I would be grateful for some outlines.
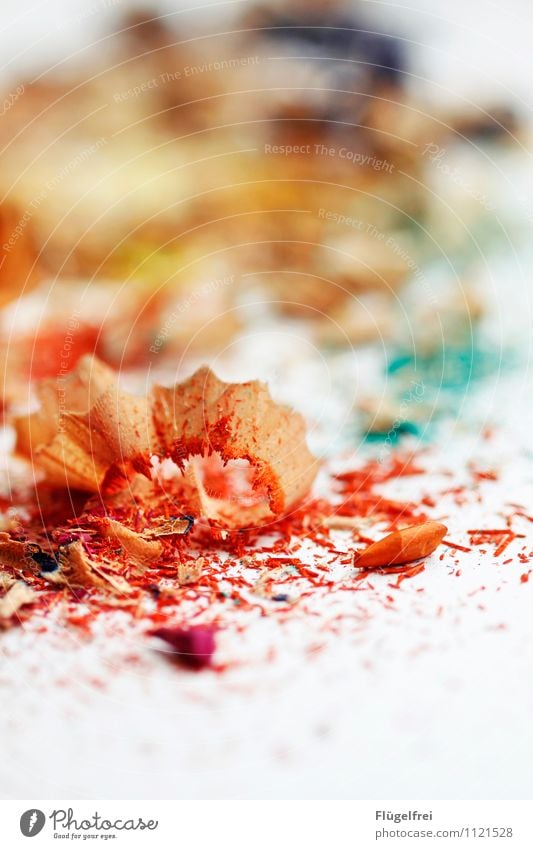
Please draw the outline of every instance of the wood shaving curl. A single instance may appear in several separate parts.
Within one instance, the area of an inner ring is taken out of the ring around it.
[[[31,457],[51,484],[103,494],[125,487],[133,471],[151,478],[153,456],[168,457],[184,472],[191,458],[204,458],[217,453],[224,463],[235,460],[247,461],[252,471],[251,488],[258,496],[252,505],[237,495],[221,508],[202,489],[200,481],[196,481],[197,498],[193,508],[225,527],[239,528],[255,523],[262,524],[287,512],[307,495],[318,470],[318,462],[307,449],[305,424],[302,417],[287,407],[274,403],[266,386],[257,381],[233,384],[224,383],[207,367],[200,368],[191,378],[170,388],[154,386],[146,398],[136,398],[120,390],[115,380],[111,381],[110,370],[95,359],[84,357],[60,390],[49,382],[40,389],[41,410],[16,421],[18,450]]]

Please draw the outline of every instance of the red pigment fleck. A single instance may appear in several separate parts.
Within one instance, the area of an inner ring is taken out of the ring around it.
[[[199,627],[187,629],[175,627],[163,627],[152,631],[151,635],[160,638],[172,648],[172,658],[190,669],[201,670],[211,665],[216,646],[215,639],[216,628]]]
[[[446,546],[455,550],[457,550],[465,552],[470,552],[472,549],[468,547],[457,544],[445,539],[443,539],[442,544],[446,545]]]

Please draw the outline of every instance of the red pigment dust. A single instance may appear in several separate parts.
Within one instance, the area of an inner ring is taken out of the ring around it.
[[[405,476],[425,475],[412,457],[393,455],[388,462],[370,461],[358,468],[332,476],[332,498],[313,498],[268,527],[221,532],[198,519],[189,534],[161,538],[163,549],[160,559],[138,568],[117,542],[101,534],[102,516],[115,519],[140,534],[154,526],[154,521],[189,514],[185,492],[179,482],[164,481],[164,488],[155,482],[149,494],[127,501],[110,498],[105,504],[97,497],[75,499],[72,493],[50,492],[41,486],[23,505],[31,518],[13,537],[39,546],[53,558],[60,545],[79,539],[88,557],[106,573],[126,580],[132,592],[114,595],[94,588],[57,588],[29,565],[22,576],[38,593],[34,604],[20,608],[11,625],[37,615],[44,621],[51,612],[59,612],[63,622],[90,634],[98,618],[121,610],[171,647],[170,657],[195,670],[211,665],[217,631],[235,623],[235,610],[253,622],[257,617],[275,616],[282,622],[295,615],[317,615],[308,604],[333,591],[354,593],[373,589],[380,576],[395,577],[388,587],[399,592],[404,582],[424,573],[423,563],[366,571],[353,569],[354,550],[373,541],[364,532],[371,522],[390,531],[430,519],[425,510],[436,502],[426,497],[419,503],[386,498],[380,490],[385,484]],[[521,535],[506,528],[468,530],[472,547],[492,541],[498,554]],[[178,564],[193,564],[202,557],[202,568],[191,583],[178,584]],[[210,466],[208,480],[214,492],[226,494],[227,481],[217,465]],[[354,520],[340,544],[326,522],[334,517]],[[471,551],[469,547],[445,540],[446,547],[462,552]],[[303,548],[310,542],[314,545],[313,563],[303,555]],[[393,595],[381,600],[389,610],[395,604]],[[333,577],[333,567],[341,569],[341,577]],[[529,574],[522,574],[521,581],[527,583]]]

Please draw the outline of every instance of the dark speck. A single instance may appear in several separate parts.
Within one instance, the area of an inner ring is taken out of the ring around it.
[[[32,559],[39,567],[41,573],[50,573],[56,571],[58,568],[58,563],[56,557],[44,551],[37,546],[34,547],[36,548],[29,553]]]

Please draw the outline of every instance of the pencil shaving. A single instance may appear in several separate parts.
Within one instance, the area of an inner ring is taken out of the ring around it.
[[[40,389],[41,407],[38,412],[17,421],[18,450],[31,458],[51,485],[104,494],[123,488],[135,472],[151,478],[151,456],[169,457],[189,478],[193,485],[193,509],[224,527],[239,527],[267,521],[286,512],[307,494],[316,475],[318,464],[307,448],[305,423],[302,417],[287,407],[274,403],[266,386],[257,381],[235,384],[224,383],[207,367],[200,368],[191,378],[170,388],[154,386],[147,398],[137,398],[118,389],[116,382],[111,382],[108,369],[96,360],[83,357],[69,382],[60,390],[48,383]],[[225,464],[234,460],[247,461],[251,471],[251,488],[257,497],[250,502],[238,494],[221,504],[202,487],[200,468],[193,461],[203,460],[217,453]]]
[[[199,557],[195,560],[181,563],[178,564],[177,573],[178,582],[180,586],[187,586],[197,583],[207,562],[204,557]]]
[[[19,574],[28,566],[26,543],[11,539],[8,533],[2,532],[0,535],[0,566],[8,567]]]
[[[372,544],[355,556],[355,564],[357,568],[363,569],[384,567],[398,565],[425,558],[437,548],[448,530],[446,526],[436,521],[431,521],[407,527],[389,534],[381,540]]]
[[[115,540],[122,549],[127,553],[128,557],[135,565],[144,566],[152,562],[157,561],[163,551],[163,547],[161,543],[155,540],[150,540],[130,529],[120,522],[116,520],[106,518],[100,524],[100,529],[103,535],[109,539]]]
[[[72,587],[94,588],[108,591],[111,589],[117,592],[131,593],[131,587],[124,579],[116,575],[110,575],[88,557],[80,541],[62,547],[59,552],[59,570],[47,575],[47,579],[53,583],[63,586]]]
[[[17,228],[20,228],[26,212],[12,203],[3,203],[0,207],[0,244],[3,248],[0,263],[0,308],[14,299],[30,291],[42,278],[42,270],[38,261],[39,257],[33,226],[23,228],[22,235],[17,236]]]

